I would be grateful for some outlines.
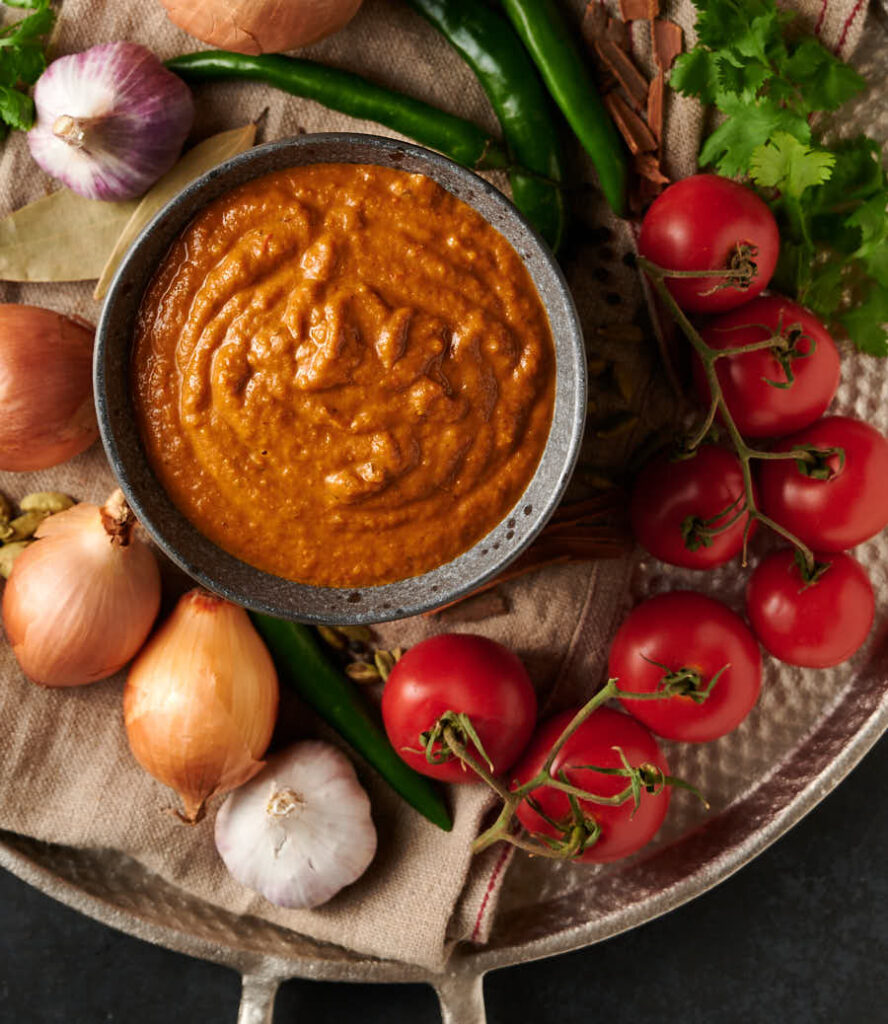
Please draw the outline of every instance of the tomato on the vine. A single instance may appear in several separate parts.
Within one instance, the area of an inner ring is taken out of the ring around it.
[[[508,769],[525,749],[536,722],[537,706],[534,688],[520,659],[503,645],[482,636],[467,634],[443,634],[424,640],[406,652],[391,671],[383,690],[382,713],[387,736],[400,757],[418,772],[451,783],[472,783],[480,780],[454,756],[431,764],[424,751],[430,740],[433,756],[444,756],[437,736],[428,736],[448,711],[450,724],[472,756],[484,766],[489,767],[457,716],[466,715],[497,775]]]
[[[761,509],[810,547],[822,551],[839,551],[854,547],[874,536],[888,524],[888,440],[868,423],[847,417],[834,416],[824,418],[808,428],[780,441],[775,447],[775,451],[809,450],[834,451],[810,464],[792,458],[763,461],[760,472]]]
[[[741,551],[748,515],[745,511],[745,492],[742,468],[737,456],[723,448],[708,444],[701,446],[690,456],[672,457],[667,453],[656,456],[644,466],[635,481],[629,505],[630,524],[635,537],[652,555],[669,564],[694,569],[709,569],[729,561]]]
[[[654,596],[636,607],[619,628],[610,650],[609,673],[621,690],[636,693],[673,693],[671,697],[654,700],[621,699],[623,707],[661,737],[691,742],[707,742],[729,733],[743,721],[758,699],[761,685],[762,659],[755,637],[740,617],[721,602],[695,592],[677,591]]]
[[[870,580],[860,563],[844,552],[816,554],[817,570],[809,582],[794,549],[784,549],[768,555],[753,572],[747,587],[747,611],[754,630],[764,646],[771,654],[788,664],[816,668],[833,667],[850,658],[864,643],[872,627],[875,611],[874,593]]]
[[[698,174],[680,180],[669,186],[651,205],[642,222],[638,243],[640,254],[667,271],[726,271],[725,276],[679,277],[666,278],[666,285],[681,308],[690,312],[710,313],[732,309],[752,299],[767,286],[775,270],[779,249],[779,235],[776,222],[769,208],[754,192],[730,179],[711,174]],[[742,280],[737,272],[745,270],[752,275]]]
[[[559,779],[562,772],[569,783],[595,796],[612,797],[625,790],[629,781],[626,776],[603,774],[593,768],[625,768],[624,760],[634,768],[650,765],[651,775],[668,776],[667,762],[655,739],[643,725],[624,713],[603,706],[592,713],[573,733],[555,757],[549,775]],[[632,798],[613,806],[580,799],[578,803],[584,818],[595,821],[600,828],[599,838],[576,859],[586,862],[606,862],[626,857],[644,846],[659,829],[669,806],[670,788],[661,784],[652,787],[653,793],[642,787],[637,808]],[[560,839],[573,823],[568,794],[545,785],[533,789],[516,811],[519,821],[530,833]],[[543,723],[536,732],[526,752],[510,776],[519,785],[529,782],[540,773],[550,750],[576,712],[566,711]]]
[[[742,306],[711,321],[701,332],[702,339],[713,349],[737,348],[762,342],[771,337],[781,339],[776,346],[716,359],[715,368],[727,407],[740,433],[749,438],[776,437],[802,429],[815,421],[826,411],[838,387],[840,376],[840,359],[834,340],[817,318],[803,307],[781,296],[770,295],[756,298]],[[711,393],[702,362],[695,354],[693,366],[695,388],[702,404],[709,406]]]

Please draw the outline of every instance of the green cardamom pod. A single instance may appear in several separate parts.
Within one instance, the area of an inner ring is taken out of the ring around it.
[[[13,542],[31,539],[43,521],[50,513],[31,510],[25,512],[11,521],[9,525],[13,531],[8,540]]]
[[[0,546],[0,577],[8,579],[12,571],[13,565],[18,556],[30,545],[31,541],[18,541]]]
[[[375,665],[360,661],[356,661],[347,665],[345,669],[346,674],[355,682],[361,685],[366,685],[379,682],[381,678],[380,674]]]
[[[346,637],[349,641],[368,643],[373,639],[372,631],[368,626],[358,625],[343,625],[336,627],[337,631]]]
[[[343,634],[336,628],[323,625],[318,625],[316,628],[322,639],[331,647],[336,650],[345,650],[347,646],[347,641]]]
[[[19,503],[22,512],[33,511],[54,514],[71,508],[75,503],[71,497],[61,492],[35,492],[25,496]]]
[[[387,680],[389,675],[395,664],[395,659],[390,651],[382,650],[376,650],[374,653],[374,662],[378,673],[383,681]]]

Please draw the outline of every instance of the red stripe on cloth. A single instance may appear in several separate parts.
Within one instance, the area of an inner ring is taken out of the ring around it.
[[[845,43],[848,33],[857,17],[866,5],[866,0],[857,0],[856,4],[848,16],[844,24],[835,52],[840,53]]]
[[[815,35],[819,37],[823,25],[825,20],[830,0],[822,0],[822,3],[818,18],[814,28]]]
[[[476,941],[481,931],[483,919],[488,903],[496,885],[498,879],[512,851],[509,844],[504,844],[504,848],[496,864],[488,882],[478,913],[474,927],[472,932],[471,941]]]

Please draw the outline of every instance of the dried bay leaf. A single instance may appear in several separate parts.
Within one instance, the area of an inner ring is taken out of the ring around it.
[[[89,280],[97,278],[101,273],[109,253],[139,204],[139,200],[115,203],[84,198],[64,188],[19,209],[0,221],[0,280],[27,282],[51,282]]]
[[[228,159],[250,148],[254,143],[257,127],[255,122],[242,127],[214,135],[195,146],[143,196],[118,238],[102,270],[93,297],[100,300],[106,293],[115,272],[127,251],[145,226],[166,203],[186,187],[190,182]]]
[[[99,279],[95,297],[103,297],[115,269],[124,254],[144,226],[163,205],[194,179],[224,161],[252,147],[257,125],[251,124],[212,136],[194,147],[140,199],[123,202],[110,202],[85,198],[63,188],[21,208],[0,220],[0,280],[23,282],[60,282]]]

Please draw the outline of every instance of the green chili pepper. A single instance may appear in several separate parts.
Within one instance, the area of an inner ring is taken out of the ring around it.
[[[357,751],[412,806],[434,824],[448,832],[452,827],[451,818],[443,800],[432,783],[409,767],[397,754],[380,727],[373,719],[356,687],[324,656],[310,629],[303,625],[257,613],[250,613],[254,624],[268,645],[280,677]]]
[[[570,30],[557,6],[556,0],[501,0],[505,11],[534,60],[547,87],[595,165],[603,193],[614,212],[621,217],[624,211],[627,170],[626,151],[617,131],[602,102],[588,68]]]
[[[557,183],[562,179],[562,146],[555,115],[532,61],[507,21],[499,13],[476,0],[408,0],[409,4],[435,26],[471,67],[485,91],[499,119],[510,154],[518,166],[510,171],[513,201],[555,251],[561,242],[565,224],[565,205],[563,193]]]
[[[203,51],[176,57],[166,62],[166,66],[188,81],[239,79],[260,81],[294,95],[310,98],[330,108],[357,118],[375,121],[442,153],[465,166],[477,169],[507,167],[508,157],[503,147],[477,125],[413,98],[378,85],[356,74],[328,67],[305,59],[274,55],[251,56],[225,51]]]

